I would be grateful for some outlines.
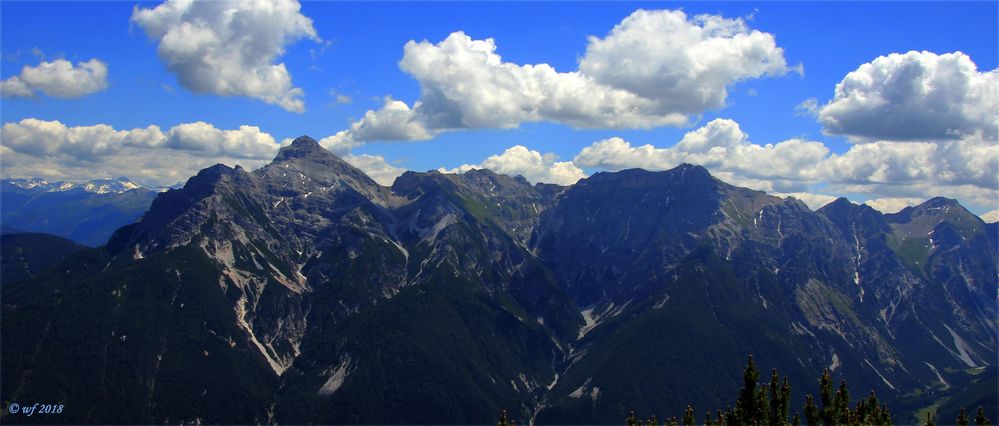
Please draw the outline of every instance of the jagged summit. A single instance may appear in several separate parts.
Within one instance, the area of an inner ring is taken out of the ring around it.
[[[838,197],[833,201],[828,203],[823,207],[838,207],[855,206],[857,205],[845,197]]]
[[[952,199],[938,196],[939,197],[934,197],[916,207],[930,208],[939,207],[956,207],[960,205],[956,199]]]
[[[318,186],[329,188],[342,183],[371,198],[379,198],[375,194],[380,186],[362,171],[320,145],[317,141],[308,136],[300,136],[289,145],[281,148],[273,161],[264,167],[253,172],[257,176],[276,193],[280,192],[282,196],[289,196],[294,193],[304,194],[317,190]]]
[[[827,212],[836,215],[853,214],[853,212],[861,212],[871,208],[865,204],[858,204],[851,201],[845,197],[839,197],[816,210],[816,212]]]
[[[281,148],[273,162],[281,162],[294,159],[310,157],[315,158],[332,158],[340,160],[336,155],[324,148],[315,140],[308,136],[300,136],[293,141],[290,145]]]
[[[623,180],[636,184],[659,184],[679,179],[689,183],[696,183],[713,184],[718,182],[707,169],[701,166],[683,163],[671,169],[659,171],[652,171],[640,168],[626,169],[614,172],[598,172],[584,179],[579,182],[615,182]]]
[[[293,140],[290,146],[295,147],[320,147],[319,143],[315,140],[307,135],[302,135]]]
[[[956,200],[943,197],[934,197],[918,205],[906,207],[896,213],[886,214],[885,217],[895,221],[909,221],[920,216],[936,216],[949,215],[974,216],[969,212]]]

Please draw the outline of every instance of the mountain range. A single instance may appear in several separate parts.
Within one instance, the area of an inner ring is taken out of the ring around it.
[[[4,185],[9,187],[15,187],[26,190],[32,190],[48,192],[62,192],[77,189],[98,194],[119,193],[134,189],[140,188],[141,186],[124,177],[120,177],[112,179],[101,179],[93,180],[81,183],[65,182],[61,181],[51,182],[45,179],[40,178],[20,179],[7,179],[3,180]]]
[[[489,423],[505,408],[519,423],[617,423],[629,412],[680,414],[688,403],[701,410],[723,408],[741,384],[740,366],[750,352],[762,368],[777,367],[795,383],[793,411],[799,410],[824,368],[861,391],[874,390],[904,424],[920,408],[960,401],[985,405],[990,418],[996,418],[996,361],[997,230],[952,200],[940,197],[890,215],[841,198],[814,212],[800,201],[729,185],[698,166],[686,164],[658,173],[638,169],[597,173],[569,187],[536,183],[480,169],[457,174],[407,172],[386,188],[306,137],[299,137],[258,171],[218,165],[202,170],[179,189],[158,193],[138,222],[122,225],[101,248],[72,250],[54,267],[2,288],[2,397],[4,401],[59,400],[68,406],[59,423]]]
[[[38,232],[51,234],[72,240],[78,243],[93,247],[104,245],[115,230],[138,220],[149,207],[157,192],[134,183],[125,178],[95,180],[81,183],[52,182],[42,179],[0,179],[0,221],[3,225],[3,234],[19,232]]]

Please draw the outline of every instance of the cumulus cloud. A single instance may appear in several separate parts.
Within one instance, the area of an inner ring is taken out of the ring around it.
[[[378,183],[385,186],[391,186],[397,177],[404,173],[405,169],[393,166],[381,156],[364,154],[358,155],[346,155],[342,157],[345,161],[361,170]]]
[[[198,170],[216,163],[238,164],[252,168],[262,166],[273,158],[279,147],[272,137],[253,126],[243,126],[235,130],[221,130],[202,122],[180,124],[164,132],[157,126],[127,130],[119,130],[104,124],[88,126],[68,126],[58,121],[45,121],[31,118],[4,124],[0,131],[0,155],[3,159],[3,177],[41,177],[64,180],[87,180],[99,177],[127,176],[150,185],[171,185],[195,174]]]
[[[82,162],[95,161],[126,146],[155,146],[161,143],[164,134],[156,126],[128,131],[116,130],[110,126],[102,124],[87,126],[68,127],[58,121],[46,121],[29,118],[16,123],[6,123],[0,131],[3,145],[18,152],[38,157],[53,155],[69,155]]]
[[[849,73],[836,87],[834,97],[819,110],[818,118],[827,133],[845,135],[861,140],[955,140],[976,132],[984,131],[988,137],[995,138],[999,105],[999,70],[979,72],[975,63],[966,54],[959,52],[943,54],[911,51],[881,56]]]
[[[999,222],[999,209],[995,209],[997,210],[992,210],[985,213],[980,216],[982,220],[988,223],[992,223]]]
[[[285,46],[303,38],[321,41],[310,19],[300,13],[300,5],[297,0],[244,1],[209,1],[169,0],[153,9],[135,7],[131,20],[145,31],[148,37],[158,43],[157,54],[169,71],[175,74],[182,86],[197,93],[207,93],[225,96],[244,96],[255,98],[293,112],[305,111],[303,90],[292,85],[291,76],[284,63],[274,63],[284,52]]]
[[[371,111],[337,138],[343,145],[358,144],[371,140],[415,140],[431,138],[442,131],[483,128],[515,128],[526,122],[550,121],[580,128],[648,128],[667,125],[686,125],[695,116],[707,110],[724,107],[729,86],[746,79],[785,74],[790,71],[773,35],[749,28],[742,19],[730,19],[715,15],[688,16],[680,10],[639,10],[624,19],[605,37],[591,37],[576,71],[560,72],[548,64],[518,64],[505,61],[497,52],[497,44],[492,38],[474,39],[462,32],[454,32],[438,43],[410,41],[405,45],[400,67],[419,82],[421,99],[410,106],[397,101],[389,102],[379,111]]]
[[[794,193],[775,193],[771,194],[786,198],[792,197],[805,203],[808,207],[814,211],[824,206],[837,199],[839,197],[818,193],[796,192]]]
[[[370,110],[365,113],[363,118],[353,123],[349,129],[338,132],[332,136],[324,138],[319,141],[321,145],[335,153],[344,154],[368,141],[375,140],[423,140],[430,139],[433,135],[417,117],[415,111],[404,102],[395,100],[389,97],[385,101],[382,109],[376,111]]]
[[[901,200],[923,200],[940,195],[955,197],[974,206],[993,206],[999,203],[999,145],[978,131],[957,141],[913,142],[879,141],[853,145],[845,153],[833,153],[822,143],[795,139],[764,145],[752,143],[734,120],[716,119],[702,127],[687,133],[682,140],[671,147],[661,148],[650,145],[634,146],[626,140],[615,137],[602,140],[582,149],[572,162],[578,166],[614,170],[638,167],[650,170],[665,170],[684,162],[703,165],[719,178],[732,184],[797,197],[813,207],[825,199],[813,195],[811,188],[820,184],[825,185],[822,192],[855,196],[861,199],[880,199],[880,205],[894,207]]]
[[[0,94],[3,98],[22,97],[33,97],[38,90],[48,96],[63,98],[77,98],[105,90],[108,85],[107,79],[108,69],[107,64],[97,59],[93,59],[75,64],[62,58],[50,62],[42,61],[38,66],[26,66],[22,68],[21,73],[0,82]]]
[[[872,184],[900,184],[922,182],[935,177],[934,168],[936,145],[931,143],[913,143],[903,144],[879,141],[874,143],[852,146],[846,153],[833,155],[821,165],[825,175],[838,183],[853,184],[867,183]]]
[[[447,173],[462,173],[474,169],[488,169],[497,173],[513,176],[522,176],[532,183],[553,183],[563,185],[570,185],[585,177],[585,173],[570,161],[560,162],[554,154],[544,154],[520,145],[517,145],[507,149],[501,154],[490,156],[478,165],[465,164],[453,169],[440,168],[439,171]]]
[[[822,143],[794,139],[771,145],[752,144],[732,120],[715,120],[687,135],[673,147],[635,146],[620,138],[605,139],[583,149],[573,161],[580,166],[617,170],[630,167],[665,169],[686,162],[704,165],[722,180],[746,187],[803,197],[813,207],[826,200],[815,196],[812,187],[820,187],[823,193],[849,195],[884,211],[894,211],[939,195],[957,198],[968,205],[987,209],[999,204],[999,143],[996,130],[999,98],[999,70],[980,72],[968,56],[960,52],[940,55],[927,52],[910,52],[880,57],[850,73],[837,85],[834,99],[821,106],[814,98],[802,102],[795,112],[802,115],[815,115],[827,133],[847,135],[853,143],[846,152],[833,153]]]
[[[496,53],[497,47],[493,39],[475,40],[461,32],[455,32],[438,44],[411,41],[406,44],[400,67],[420,82],[422,102],[417,108],[423,121],[431,128],[443,130],[470,128],[514,128],[525,122],[546,120],[565,123],[577,127],[649,127],[668,124],[686,123],[686,116],[671,111],[657,112],[654,102],[637,94],[598,83],[592,77],[579,72],[560,73],[548,64],[522,65],[506,62]]]
[[[775,144],[760,145],[749,142],[748,137],[734,120],[716,119],[697,129],[687,133],[677,145],[667,148],[658,148],[651,145],[633,146],[625,140],[615,137],[599,141],[583,149],[573,160],[579,166],[615,170],[638,167],[650,170],[663,170],[672,168],[683,162],[703,165],[719,176],[735,183],[762,190],[788,192],[799,191],[819,177],[814,165],[827,157],[829,151],[822,143],[795,139],[785,141]]]
[[[866,201],[865,204],[885,214],[894,213],[898,212],[906,207],[918,205],[926,201],[924,198],[917,198],[910,197],[906,198],[879,198]]]
[[[206,155],[217,155],[247,159],[268,159],[274,157],[278,145],[272,136],[260,131],[259,127],[243,125],[236,130],[220,130],[205,122],[196,122],[177,125],[169,130],[166,135],[165,146],[172,149],[185,150],[202,153]]]
[[[833,155],[817,166],[819,173],[832,189],[842,192],[859,193],[887,199],[925,199],[940,195],[957,198],[981,206],[993,206],[999,202],[999,144],[978,132],[960,140],[925,142],[903,142],[881,141],[854,145],[845,153]]]
[[[723,107],[727,96],[727,88],[734,82],[766,75],[781,75],[789,71],[780,47],[772,34],[749,29],[744,20],[706,14],[689,17],[680,10],[664,10],[654,11],[638,10],[614,27],[608,36],[603,39],[591,36],[585,54],[580,61],[579,68],[581,72],[594,78],[597,82],[654,100],[658,111],[685,114],[698,114],[704,110]]]
[[[946,195],[979,206],[994,206],[999,202],[999,143],[997,136],[999,109],[999,69],[981,73],[970,57],[960,52],[941,54],[911,51],[881,56],[849,73],[836,86],[833,99],[821,106],[811,100],[802,103],[798,110],[814,114],[826,133],[847,136],[854,144],[846,152],[831,155],[813,168],[828,185],[830,191],[859,194],[872,198],[867,204],[884,211],[895,211],[907,205],[913,205],[933,196]]]

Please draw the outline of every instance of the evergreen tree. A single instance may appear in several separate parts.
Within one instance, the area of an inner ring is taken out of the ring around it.
[[[769,406],[768,417],[770,425],[778,426],[785,423],[786,415],[781,418],[781,399],[778,374],[776,368],[773,368],[771,372],[769,388]]]
[[[626,422],[628,426],[638,426],[639,422],[635,416],[634,411],[630,411],[630,412],[627,418]],[[505,416],[505,410],[504,412],[504,418]]]
[[[927,412],[927,418],[925,424],[924,422],[924,426],[935,426],[935,422],[934,417],[932,412]]]
[[[978,426],[990,426],[991,424],[989,420],[985,415],[983,407],[979,406],[975,420],[975,424]]]
[[[783,420],[788,418],[790,411],[791,388],[788,376],[784,376],[782,386],[781,386],[779,410],[778,416],[782,421],[782,425],[784,422]]]
[[[964,406],[962,407],[956,420],[956,424],[959,426],[968,426],[969,424],[969,419],[966,415]]]
[[[820,393],[822,405],[821,410],[821,418],[826,425],[830,425],[834,424],[835,417],[834,412],[833,397],[831,381],[831,377],[828,369],[825,369],[820,379]]]
[[[744,370],[744,383],[737,402],[735,410],[735,421],[730,420],[729,423],[734,424],[748,424],[757,418],[756,413],[756,389],[758,376],[758,372],[754,363],[753,356],[750,354],[748,358],[748,363]]]
[[[857,403],[856,409],[852,412],[857,421],[857,423],[864,424],[863,419],[867,418],[868,409],[866,399],[860,399]]]
[[[862,424],[879,424],[880,418],[879,412],[880,408],[874,389],[872,389],[868,398],[860,400],[858,404],[857,409],[859,420]]]
[[[810,394],[806,395],[805,416],[807,426],[817,426],[822,418],[819,408],[815,405],[813,396]]]
[[[880,424],[885,425],[891,425],[892,423],[891,414],[887,405],[888,404],[883,404],[882,415]]]
[[[786,426],[791,425],[799,426],[803,419],[808,426],[830,426],[837,425],[860,426],[892,426],[891,414],[886,404],[881,404],[873,390],[868,397],[856,401],[855,409],[851,409],[850,394],[845,380],[841,380],[839,387],[833,395],[830,370],[824,370],[819,382],[822,407],[818,406],[812,394],[806,395],[804,414],[797,412],[789,419],[791,386],[787,376],[780,383],[777,369],[772,370],[769,384],[757,385],[758,372],[751,354],[743,373],[744,382],[733,407],[717,411],[717,416],[713,417],[711,411],[705,412],[704,426],[741,425],[763,426],[768,425]],[[684,426],[695,425],[693,406],[688,404],[681,418]],[[628,426],[644,426],[631,410],[627,420]],[[990,424],[984,415],[984,409],[980,407],[975,424],[984,425]],[[663,426],[680,426],[679,418],[675,417],[665,419]],[[969,422],[963,409],[958,419],[958,424],[964,426]],[[933,415],[929,412],[926,425],[935,426]],[[656,417],[652,416],[646,424],[658,426]]]
[[[763,385],[758,391],[757,395],[755,412],[756,416],[750,420],[751,423],[759,425],[766,425],[770,423],[768,421],[770,404],[768,396],[768,385]]]
[[[849,424],[851,415],[849,406],[850,402],[850,398],[845,379],[842,379],[836,394],[835,401],[836,419],[839,424]]]

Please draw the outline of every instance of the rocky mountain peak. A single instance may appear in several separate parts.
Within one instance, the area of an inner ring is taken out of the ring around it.
[[[907,223],[915,221],[920,222],[931,222],[936,223],[944,221],[963,221],[974,222],[977,217],[969,212],[955,200],[942,197],[934,197],[918,205],[907,207],[896,213],[884,215],[890,222],[897,223]]]
[[[273,162],[282,162],[297,159],[307,158],[320,159],[339,159],[332,153],[323,147],[316,141],[308,136],[300,136],[293,141],[290,145],[281,148]]]
[[[833,201],[828,203],[819,209],[834,209],[838,210],[843,209],[852,209],[857,205],[853,203],[848,199],[844,197],[839,197]]]
[[[673,186],[679,184],[700,189],[718,188],[718,181],[703,167],[684,163],[674,168],[663,171],[650,171],[638,168],[621,170],[617,172],[598,172],[580,181],[579,186],[613,184],[631,188],[650,188]]]
[[[383,188],[363,172],[320,145],[317,141],[307,136],[300,136],[289,145],[281,148],[273,161],[264,167],[253,172],[272,193],[283,197],[310,193],[323,188],[332,189],[336,187],[345,187],[350,188],[370,199],[381,200]]]

